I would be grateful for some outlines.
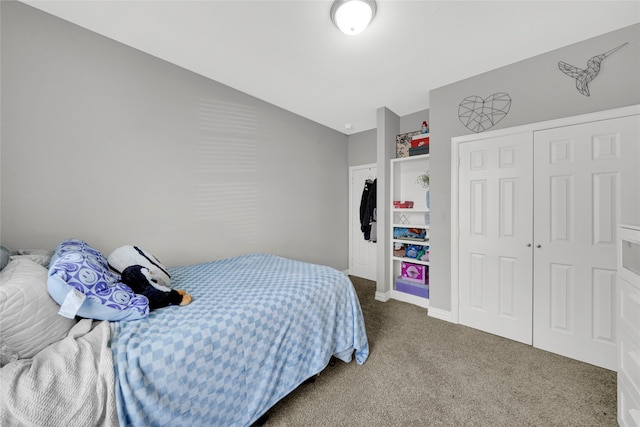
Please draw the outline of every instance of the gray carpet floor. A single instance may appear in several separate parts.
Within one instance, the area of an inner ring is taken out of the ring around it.
[[[304,384],[272,408],[264,426],[583,426],[616,426],[616,373],[473,329],[428,317],[426,310],[413,305],[392,300],[385,303],[374,300],[376,283],[351,276],[362,306],[370,347],[370,357],[362,367],[353,361],[349,364],[338,361],[328,367],[311,383]]]

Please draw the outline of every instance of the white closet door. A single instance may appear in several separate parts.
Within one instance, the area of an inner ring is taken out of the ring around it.
[[[523,133],[460,144],[459,189],[459,322],[463,324],[531,345],[532,339],[532,207],[532,132]]]
[[[616,267],[616,224],[624,218],[639,220],[640,189],[639,140],[640,119],[636,116],[534,132],[534,161],[535,165],[534,186],[534,231],[534,346],[612,370],[616,370],[615,301]]]

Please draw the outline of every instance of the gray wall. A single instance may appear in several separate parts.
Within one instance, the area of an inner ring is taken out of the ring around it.
[[[377,154],[378,161],[377,168],[377,200],[385,202],[383,206],[377,209],[377,227],[384,232],[378,233],[377,248],[377,280],[376,287],[377,293],[386,293],[391,287],[387,282],[389,275],[389,257],[391,244],[388,219],[390,218],[390,203],[389,199],[390,189],[390,163],[387,159],[394,158],[396,150],[395,137],[400,131],[400,117],[386,107],[382,107],[377,110],[376,123],[377,121]],[[377,207],[382,204],[378,202]]]
[[[451,255],[450,234],[451,230],[450,211],[451,160],[450,141],[452,137],[472,133],[458,119],[458,105],[466,96],[477,95],[484,98],[496,92],[506,92],[513,98],[510,112],[492,130],[632,105],[640,103],[640,24],[628,27],[498,69],[434,90],[430,92],[431,208],[431,239],[432,245],[430,275],[430,306],[449,311],[452,303],[451,298],[450,271]],[[557,64],[560,60],[584,69],[588,59],[617,47],[624,42],[628,44],[604,60],[600,73],[589,85],[591,94],[588,98],[577,91],[573,80],[559,71]]]
[[[400,134],[412,132],[421,130],[421,125],[423,121],[427,121],[429,124],[429,109],[425,109],[414,113],[403,116],[400,119]]]
[[[370,130],[360,132],[348,136],[348,163],[349,167],[378,162],[376,150],[377,142],[377,133],[375,128]],[[400,129],[399,133],[405,133],[420,130],[422,121],[429,121],[429,110],[425,109],[417,112],[400,117]]]
[[[376,129],[365,131],[354,134],[348,136],[348,167],[367,164],[376,163],[377,161],[376,146]]]
[[[20,3],[3,1],[1,19],[1,109],[2,113],[1,182],[1,243],[11,248],[52,248],[65,237],[79,237],[106,253],[123,244],[136,244],[146,248],[170,266],[262,251],[346,269],[348,265],[348,190],[347,137],[340,133]]]

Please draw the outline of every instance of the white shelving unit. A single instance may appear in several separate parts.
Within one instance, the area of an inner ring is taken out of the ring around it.
[[[429,299],[398,290],[395,285],[395,279],[401,275],[402,262],[407,262],[419,265],[429,266],[429,261],[425,261],[394,254],[396,244],[423,246],[429,246],[430,224],[427,218],[431,215],[426,202],[426,190],[417,181],[419,176],[429,171],[429,154],[392,159],[390,163],[391,215],[390,227],[391,247],[389,256],[390,268],[391,298],[427,308],[429,304]],[[426,229],[427,240],[399,239],[394,238],[394,231],[395,227]],[[395,208],[392,201],[413,201],[413,208]]]

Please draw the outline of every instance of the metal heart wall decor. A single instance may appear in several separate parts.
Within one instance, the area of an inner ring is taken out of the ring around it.
[[[511,104],[511,97],[506,93],[499,92],[491,95],[484,99],[479,96],[474,95],[464,98],[459,105],[458,114],[459,119],[465,127],[476,133],[486,130],[494,126],[508,114]]]

